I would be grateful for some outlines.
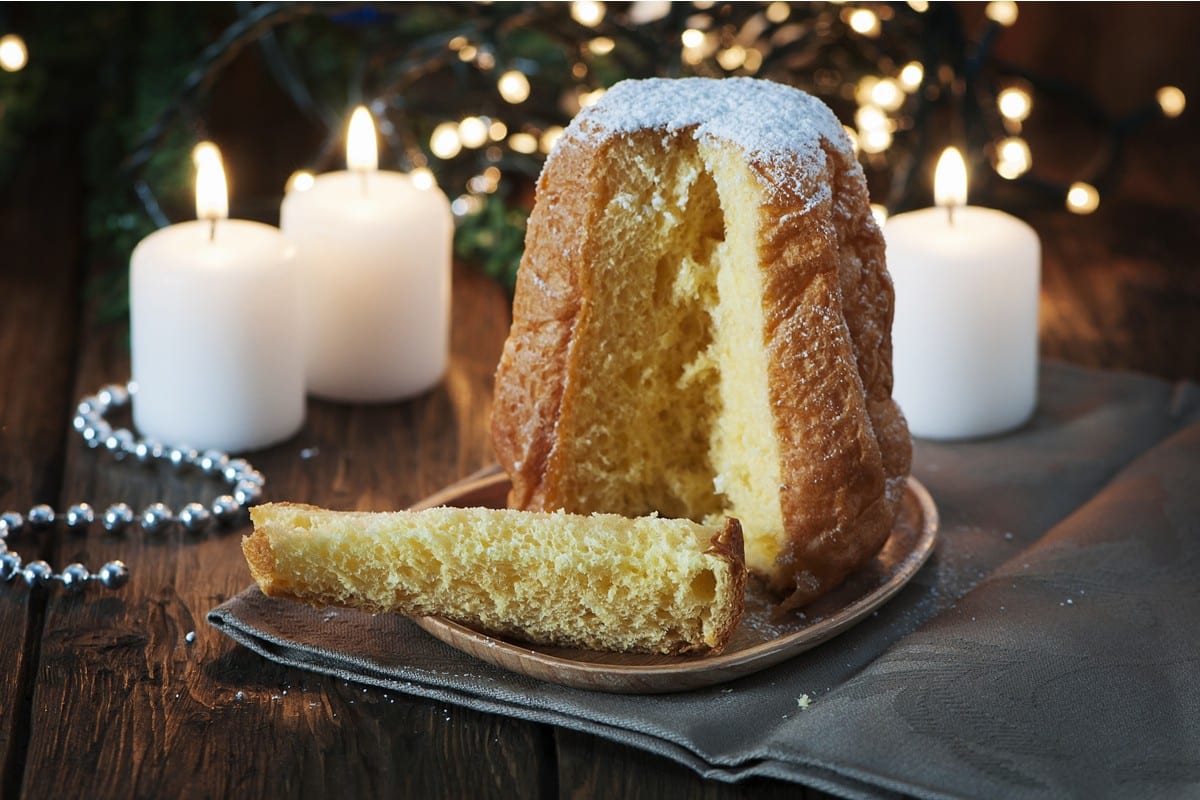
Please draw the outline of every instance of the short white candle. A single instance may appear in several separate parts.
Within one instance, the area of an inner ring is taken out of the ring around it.
[[[130,294],[132,377],[137,389],[133,402],[133,421],[141,434],[165,444],[236,452],[261,448],[288,438],[302,425],[305,411],[304,366],[295,247],[277,229],[256,222],[227,219],[227,200],[220,158],[215,149],[198,156],[197,205],[199,220],[175,225],[156,231],[138,244],[131,257]]]
[[[1038,236],[1028,224],[1000,211],[966,205],[966,169],[956,150],[939,161],[935,185],[938,207],[894,216],[886,223],[887,259],[896,294],[893,332],[894,396],[916,437],[947,440],[980,437],[1012,430],[1026,422],[1035,410],[1037,389],[1037,340],[1041,250]]]
[[[302,270],[307,362],[308,392],[329,399],[356,402],[380,402],[406,398],[427,390],[441,380],[448,362],[453,221],[448,199],[437,187],[419,188],[407,174],[377,170],[375,130],[365,109],[359,109],[352,119],[348,145],[348,170],[318,175],[309,189],[288,191],[281,208],[281,229],[298,244]]]

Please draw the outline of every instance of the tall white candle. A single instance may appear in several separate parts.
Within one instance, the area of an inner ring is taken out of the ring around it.
[[[408,175],[376,169],[375,132],[365,109],[359,109],[352,119],[348,143],[348,170],[317,176],[310,189],[289,191],[281,208],[281,229],[297,243],[302,267],[308,392],[329,399],[357,402],[378,402],[406,398],[426,390],[441,380],[448,362],[453,221],[448,200],[436,187],[419,188]]]
[[[260,448],[288,438],[302,425],[305,411],[304,374],[296,249],[277,229],[256,222],[227,219],[227,198],[219,154],[211,150],[198,156],[197,209],[200,220],[174,225],[155,232],[138,244],[131,257],[130,292],[132,377],[137,389],[133,403],[133,420],[142,435],[166,444],[236,452]]]
[[[1025,423],[1035,410],[1037,387],[1037,337],[1041,250],[1038,237],[1029,225],[1000,211],[966,205],[966,169],[956,150],[939,161],[935,185],[938,207],[894,216],[886,223],[887,259],[896,293],[893,333],[894,395],[916,437],[947,440],[980,437],[1008,431]]]

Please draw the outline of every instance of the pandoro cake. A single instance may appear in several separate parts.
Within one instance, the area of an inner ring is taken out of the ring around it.
[[[515,292],[513,322],[497,372],[492,430],[496,453],[512,480],[511,508],[715,520],[729,515],[742,521],[747,562],[790,607],[810,603],[875,554],[890,533],[910,467],[911,443],[903,417],[891,397],[892,286],[885,267],[883,238],[871,214],[864,176],[843,127],[824,104],[801,91],[766,81],[737,78],[626,81],[613,86],[598,103],[580,113],[558,141],[540,176]]]

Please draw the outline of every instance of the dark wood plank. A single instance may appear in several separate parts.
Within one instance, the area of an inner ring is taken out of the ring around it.
[[[55,502],[60,479],[78,327],[77,312],[80,271],[81,193],[73,144],[68,136],[53,136],[39,143],[0,199],[0,368],[0,510],[27,511],[33,503]],[[0,584],[0,627],[5,642],[0,651],[0,795],[9,794],[19,785],[32,709],[27,691],[37,659],[44,601],[29,592],[19,578],[10,584]],[[11,544],[27,562],[49,554],[52,534],[40,540],[27,533],[12,537]],[[58,164],[52,171],[41,169],[44,164]]]
[[[240,530],[194,536],[175,530],[153,541],[139,531],[117,538],[95,529],[86,537],[65,536],[55,564],[78,558],[93,566],[120,557],[131,564],[132,580],[122,591],[50,598],[33,703],[54,713],[40,714],[29,744],[24,793],[27,797],[86,794],[154,796],[517,796],[539,781],[549,740],[540,726],[410,698],[277,666],[233,644],[202,621],[207,610],[251,582],[240,552]],[[414,401],[372,408],[313,403],[303,433],[284,445],[249,456],[267,475],[270,496],[349,508],[397,508],[486,464],[491,458],[486,428],[492,371],[509,324],[503,291],[473,271],[456,272],[454,360],[445,385]],[[176,508],[197,495],[210,500],[221,488],[197,475],[174,475],[109,458],[71,442],[62,494],[64,500],[84,498],[98,507],[122,497],[139,506],[161,496]],[[122,328],[93,329],[91,322],[76,390],[81,393],[129,373]]]

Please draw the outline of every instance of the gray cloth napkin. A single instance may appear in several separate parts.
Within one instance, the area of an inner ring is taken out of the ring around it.
[[[932,559],[906,588],[872,617],[816,649],[755,675],[711,689],[667,695],[623,696],[566,688],[513,674],[463,655],[400,617],[314,609],[266,598],[254,586],[210,612],[209,621],[239,642],[275,661],[437,700],[585,731],[670,757],[709,778],[733,782],[752,774],[794,781],[848,797],[1178,796],[1200,791],[1200,387],[1049,363],[1042,368],[1039,410],[1030,425],[1008,436],[963,443],[916,442],[914,473],[930,489],[942,517],[940,540]]]

